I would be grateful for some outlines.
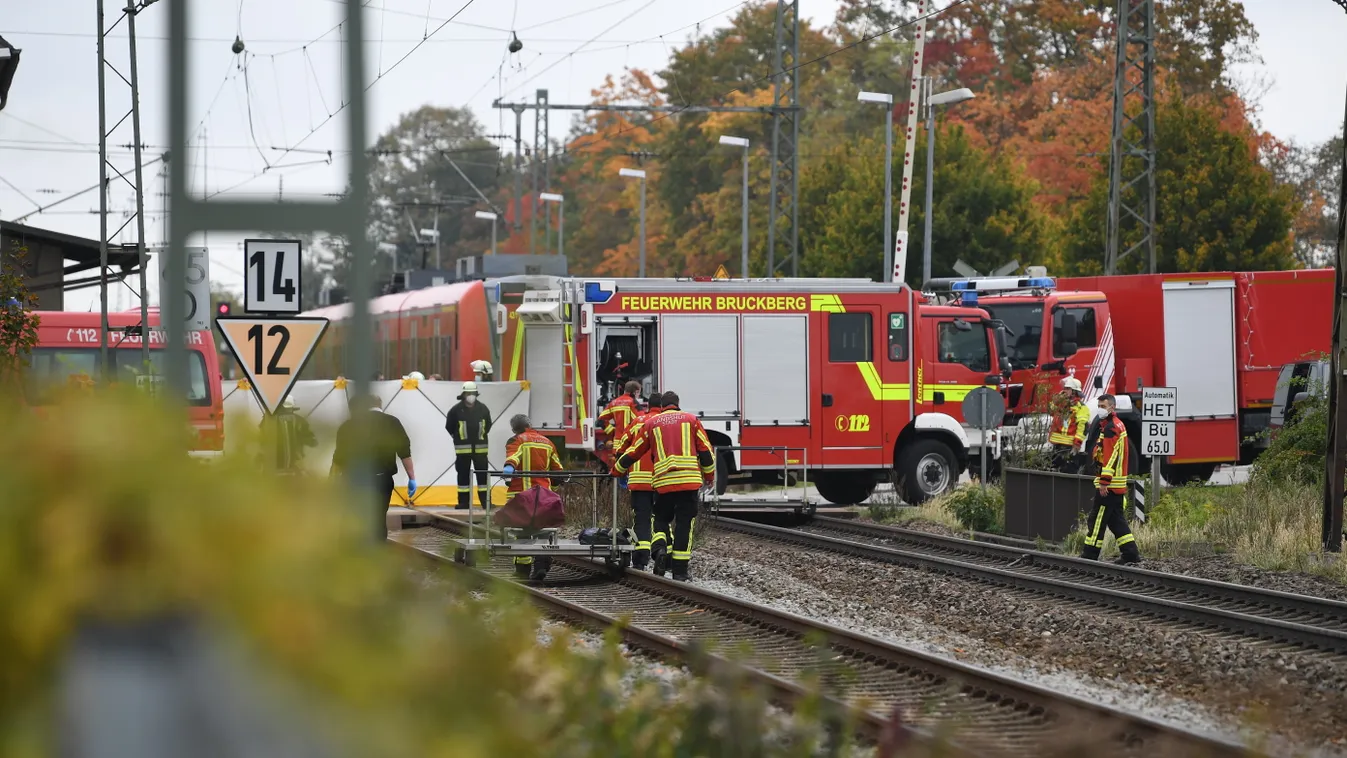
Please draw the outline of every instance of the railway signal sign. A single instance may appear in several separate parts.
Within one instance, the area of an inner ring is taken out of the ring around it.
[[[1150,457],[1168,457],[1174,455],[1175,441],[1175,429],[1177,417],[1177,387],[1146,387],[1142,389],[1141,440],[1141,454]]]
[[[285,400],[328,325],[327,318],[292,317],[288,318],[244,317],[222,317],[217,320],[225,341],[238,364],[242,367],[255,395],[267,414],[272,414]]]
[[[297,240],[248,239],[244,241],[244,275],[245,288],[244,309],[246,313],[261,314],[297,314],[301,312],[301,242]]]
[[[187,247],[183,252],[186,257],[185,278],[183,293],[186,303],[184,312],[185,327],[187,331],[204,331],[210,329],[210,306],[211,302],[208,249],[204,247]],[[164,294],[176,288],[169,286],[167,279],[168,258],[166,248],[161,247],[152,249],[158,258],[161,282],[160,297],[161,306],[164,301]]]

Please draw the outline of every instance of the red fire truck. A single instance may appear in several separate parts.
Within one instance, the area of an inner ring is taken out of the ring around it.
[[[792,469],[805,469],[822,497],[837,505],[861,502],[894,470],[907,502],[919,502],[950,488],[970,461],[969,439],[958,409],[963,396],[976,387],[1000,384],[997,333],[985,312],[975,307],[934,305],[903,285],[836,279],[711,280],[562,278],[557,289],[526,291],[507,319],[522,328],[522,377],[530,381],[530,413],[535,427],[576,449],[595,450],[594,418],[629,379],[641,382],[646,390],[676,391],[685,410],[698,414],[719,454],[717,488],[735,482],[780,480],[785,454]],[[508,367],[497,376],[513,376],[520,361],[501,356]]]
[[[1140,444],[1139,391],[1144,386],[1177,387],[1179,402],[1174,456],[1165,461],[1162,473],[1169,482],[1206,481],[1220,464],[1250,463],[1264,445],[1259,433],[1268,427],[1279,369],[1283,364],[1315,357],[1330,350],[1333,298],[1333,271],[1323,270],[1106,276],[1056,279],[1044,276],[936,280],[927,289],[952,295],[951,302],[982,308],[1007,327],[1007,356],[1013,373],[1007,387],[1008,425],[1044,410],[1046,398],[1057,390],[1064,375],[1073,374],[1081,380],[1088,400],[1106,392],[1118,396],[1120,415]],[[1141,460],[1142,471],[1149,471],[1149,459]]]

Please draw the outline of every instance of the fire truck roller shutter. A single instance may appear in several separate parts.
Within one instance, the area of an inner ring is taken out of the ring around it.
[[[563,327],[559,325],[541,324],[530,324],[523,328],[523,338],[525,342],[525,376],[530,383],[529,414],[536,429],[560,429],[563,423],[564,398]]]
[[[807,426],[809,413],[808,358],[808,317],[804,315],[744,315],[743,320],[743,344],[742,371],[744,391],[744,425],[749,426]]]
[[[1237,370],[1235,348],[1234,281],[1230,280],[1196,282],[1177,281],[1163,283],[1165,354],[1164,386],[1177,387],[1179,402],[1177,417],[1184,418],[1236,417],[1237,409]]]
[[[664,315],[661,319],[660,347],[661,357],[660,363],[661,385],[678,393],[683,410],[709,418],[738,418],[740,410],[739,395],[739,315]]]

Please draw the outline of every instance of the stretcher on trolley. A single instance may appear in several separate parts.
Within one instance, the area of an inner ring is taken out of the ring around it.
[[[594,533],[600,530],[598,501],[600,480],[610,480],[612,495],[611,521],[605,538],[586,543],[576,538],[559,537],[560,526],[502,526],[493,524],[493,516],[509,506],[514,499],[530,492],[514,493],[505,506],[496,509],[488,499],[483,521],[477,521],[469,509],[466,536],[451,539],[455,546],[455,560],[472,566],[484,557],[488,559],[500,556],[516,558],[531,557],[584,557],[603,560],[611,567],[619,570],[630,566],[633,544],[622,544],[622,531],[618,526],[618,483],[608,472],[591,470],[549,471],[493,471],[487,472],[490,477],[507,481],[513,477],[548,478],[553,484],[589,480],[594,504]]]

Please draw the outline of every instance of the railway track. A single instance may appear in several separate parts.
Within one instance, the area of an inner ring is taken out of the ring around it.
[[[717,521],[717,528],[766,540],[945,573],[1051,597],[1080,601],[1164,621],[1193,624],[1206,629],[1259,640],[1266,644],[1335,656],[1347,655],[1347,603],[1094,561],[1062,555],[926,533],[870,523],[818,517],[802,528],[787,529],[721,516]]]
[[[711,666],[733,668],[768,686],[778,701],[788,706],[807,695],[801,683],[809,672],[819,675],[829,705],[851,713],[860,732],[874,740],[890,727],[890,714],[903,713],[901,729],[916,739],[934,743],[934,734],[957,730],[944,752],[971,755],[1066,755],[1074,748],[1095,755],[1138,755],[1231,756],[1248,754],[1241,746],[1218,737],[1197,733],[794,615],[641,572],[618,573],[596,561],[557,558],[545,583],[522,586],[530,599],[546,613],[580,625],[607,628],[625,617],[624,642],[664,658],[687,659],[695,648]],[[458,566],[484,582],[515,582],[508,557],[472,569],[455,563],[453,536],[463,524],[441,517],[430,526],[394,533],[389,539],[423,558]],[[748,651],[731,660],[728,650]]]

